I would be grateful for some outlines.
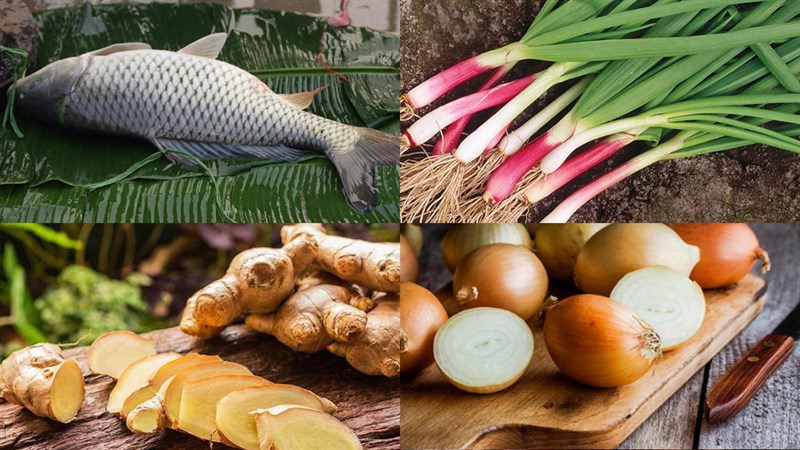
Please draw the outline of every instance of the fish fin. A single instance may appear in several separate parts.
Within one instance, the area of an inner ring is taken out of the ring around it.
[[[345,151],[330,151],[325,153],[333,163],[337,170],[343,183],[345,195],[349,204],[360,213],[367,213],[371,211],[377,206],[378,194],[374,185],[374,173],[376,164],[399,164],[400,146],[399,138],[379,131],[367,128],[356,128],[359,137],[352,148]]]
[[[215,33],[204,37],[186,46],[177,52],[212,59],[216,59],[221,51],[229,34],[225,33]]]
[[[278,94],[282,99],[290,103],[296,107],[301,109],[305,109],[309,107],[317,93],[318,93],[323,89],[327,87],[327,84],[311,91],[289,94]]]
[[[200,160],[214,160],[235,157],[252,157],[272,160],[276,162],[294,162],[307,155],[307,152],[282,145],[272,146],[264,146],[207,142],[194,141],[163,138],[155,138],[155,145],[164,150],[176,149],[191,155]],[[196,162],[187,156],[167,151],[166,156],[170,161],[186,165],[196,165]]]
[[[99,49],[87,53],[88,55],[99,56],[104,56],[120,52],[138,50],[149,50],[153,48],[147,43],[132,42],[134,43],[121,43],[115,44]]]

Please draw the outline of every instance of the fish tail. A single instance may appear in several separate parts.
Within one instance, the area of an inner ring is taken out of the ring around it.
[[[356,127],[357,139],[346,149],[329,149],[326,153],[336,167],[344,186],[344,191],[348,202],[353,208],[362,213],[368,213],[374,209],[378,201],[378,196],[374,181],[375,171],[375,166],[379,164],[399,164],[400,142],[399,137],[368,128]]]

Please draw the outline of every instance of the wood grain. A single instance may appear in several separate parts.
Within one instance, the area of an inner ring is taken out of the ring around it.
[[[337,404],[338,408],[334,415],[356,431],[365,448],[378,449],[398,448],[400,429],[399,381],[380,377],[370,377],[355,371],[342,359],[324,352],[313,354],[295,353],[271,337],[256,333],[243,325],[229,326],[219,337],[206,341],[198,340],[183,333],[177,328],[156,331],[148,334],[156,343],[158,351],[195,352],[220,355],[224,359],[245,365],[255,374],[275,382],[296,384],[327,398]],[[51,449],[70,449],[81,448],[104,449],[133,448],[141,449],[156,448],[185,449],[207,448],[208,444],[193,437],[174,431],[148,436],[131,434],[118,417],[105,411],[107,399],[114,382],[106,376],[90,375],[86,377],[86,400],[76,420],[66,425],[39,418],[19,407],[6,402],[0,403],[0,448]],[[65,351],[68,357],[76,359],[85,375],[89,373],[85,347]],[[216,443],[214,448],[227,448]]]
[[[708,421],[712,424],[729,418],[736,414],[745,406],[768,379],[785,361],[792,353],[794,342],[792,337],[773,334],[769,334],[760,341],[751,349],[717,381],[716,385],[709,390],[706,407]]]
[[[451,448],[465,446],[476,448],[523,447],[527,448],[552,447],[591,448],[617,446],[701,368],[728,342],[756,316],[763,305],[764,281],[756,276],[750,275],[729,289],[707,292],[707,317],[699,333],[684,346],[665,355],[645,377],[630,385],[614,389],[595,389],[573,382],[560,373],[546,352],[540,329],[535,331],[535,356],[524,377],[508,390],[493,395],[483,396],[467,394],[449,385],[443,378],[437,367],[432,366],[416,378],[404,383],[401,402],[403,431],[401,442],[402,448]],[[458,426],[453,426],[453,417],[459,417]]]

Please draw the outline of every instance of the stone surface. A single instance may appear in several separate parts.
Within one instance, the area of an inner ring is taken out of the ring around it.
[[[660,162],[615,185],[580,209],[571,219],[576,222],[715,221],[765,221],[784,222],[800,220],[800,159],[797,155],[765,146],[753,146],[714,154],[673,161]],[[514,41],[523,35],[539,8],[540,1],[516,0],[449,1],[441,0],[400,0],[402,49],[402,90],[406,91],[435,73],[473,55]],[[634,146],[589,171],[531,210],[528,220],[537,222],[569,194],[642,150],[644,146]],[[473,82],[465,84],[430,107],[417,112],[422,115],[433,107],[476,90],[483,78],[478,77]],[[537,66],[527,61],[516,69],[517,74],[528,73]],[[553,92],[537,104],[553,99],[557,92]],[[539,109],[535,106],[528,111]]]

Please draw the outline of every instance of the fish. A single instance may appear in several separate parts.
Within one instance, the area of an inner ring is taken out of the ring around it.
[[[376,164],[399,164],[400,142],[398,137],[376,130],[341,123],[306,112],[317,91],[277,95],[261,79],[238,67],[217,59],[228,37],[228,33],[215,33],[199,39],[178,51],[155,50],[145,43],[119,43],[84,54],[55,61],[17,81],[15,98],[16,104],[23,114],[64,127],[123,135],[145,139],[162,151],[171,162],[187,165],[196,164],[189,155],[203,161],[234,157],[264,158],[282,162],[294,162],[311,152],[323,154],[333,163],[340,177],[347,203],[358,212],[367,213],[376,207],[379,198],[374,179]]]

